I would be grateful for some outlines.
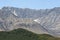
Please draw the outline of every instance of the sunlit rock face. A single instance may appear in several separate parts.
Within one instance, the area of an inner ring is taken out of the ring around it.
[[[38,34],[50,34],[54,36],[60,37],[60,7],[56,7],[51,9],[41,9],[39,10],[26,8],[23,9],[23,8],[9,7],[4,7],[0,9],[0,31],[9,31],[19,28],[29,29],[27,30],[34,32]]]
[[[39,18],[38,18],[35,20],[34,21],[40,24],[46,31],[52,35],[56,36],[60,36],[60,14],[56,13],[50,13],[49,15]]]

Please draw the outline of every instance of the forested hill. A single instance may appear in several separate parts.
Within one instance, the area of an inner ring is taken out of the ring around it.
[[[4,31],[1,31],[0,34],[0,40],[60,40],[59,38],[56,38],[50,35],[46,34],[36,34],[30,31],[20,28],[21,29],[16,29],[8,32]]]

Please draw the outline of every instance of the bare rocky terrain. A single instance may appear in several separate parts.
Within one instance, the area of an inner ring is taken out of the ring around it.
[[[27,29],[33,32],[40,34],[46,34],[44,33],[49,34],[55,36],[56,36],[60,37],[60,7],[56,7],[51,9],[41,9],[39,10],[26,8],[25,9],[21,8],[9,7],[4,7],[0,9],[0,31],[8,31],[20,28]]]

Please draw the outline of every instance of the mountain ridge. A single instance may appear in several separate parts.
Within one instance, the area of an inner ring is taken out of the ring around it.
[[[0,29],[1,31],[10,31],[10,30],[13,30],[18,28],[24,28],[36,32],[36,33],[47,33],[47,34],[50,34],[54,36],[60,36],[60,31],[59,30],[60,29],[59,26],[60,26],[60,21],[59,20],[60,20],[60,7],[56,7],[51,9],[40,9],[40,10],[36,10],[36,9],[29,9],[29,8],[25,8],[24,10],[23,8],[15,8],[15,7],[3,7],[2,9],[0,9]],[[34,21],[35,20],[38,19],[38,22]],[[46,30],[48,30],[48,32]],[[45,30],[45,29],[47,29]],[[55,29],[57,29],[55,30]],[[39,23],[38,22],[39,22]]]

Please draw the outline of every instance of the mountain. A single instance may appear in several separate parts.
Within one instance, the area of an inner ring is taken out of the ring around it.
[[[25,29],[18,28],[20,29],[16,29],[8,32],[4,31],[1,31],[0,34],[0,40],[60,40],[60,38],[56,38],[50,35],[46,34],[36,34],[30,31],[28,31]]]
[[[50,13],[49,15],[39,18],[38,18],[35,20],[34,21],[38,23],[42,26],[43,26],[44,29],[51,34],[56,36],[60,36],[60,14],[56,13]]]
[[[60,30],[59,32],[60,28],[60,7],[56,7],[51,9],[41,9],[39,10],[26,8],[23,9],[23,8],[9,7],[4,7],[0,9],[0,31],[9,31],[20,28],[26,29],[35,33],[40,34],[48,34],[58,37],[60,37]]]

